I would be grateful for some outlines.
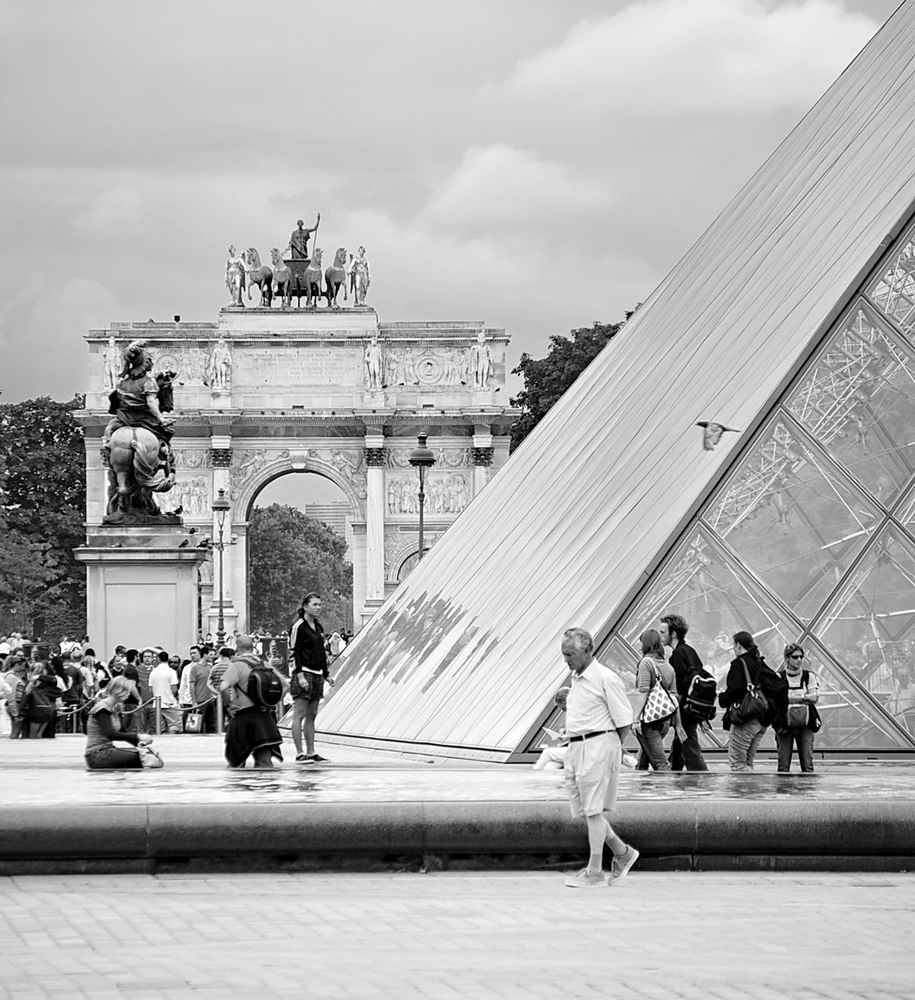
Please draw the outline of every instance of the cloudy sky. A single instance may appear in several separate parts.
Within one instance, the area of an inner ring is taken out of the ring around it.
[[[283,247],[296,220],[322,214],[319,246],[367,246],[374,277],[369,299],[383,321],[482,319],[511,333],[513,364],[523,351],[545,354],[548,334],[614,319],[645,297],[898,5],[897,0],[388,0],[236,2],[232,0],[5,0],[1,50],[0,216],[5,236],[0,253],[0,384],[5,402],[42,394],[64,399],[85,387],[85,331],[114,321],[181,318],[213,321],[228,298],[223,283],[226,246]]]

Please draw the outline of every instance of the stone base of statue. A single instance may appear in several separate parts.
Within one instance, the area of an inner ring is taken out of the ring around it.
[[[171,513],[161,513],[157,515],[145,514],[134,512],[117,512],[104,516],[102,525],[108,527],[129,527],[182,526],[183,522],[179,515]]]
[[[193,539],[180,525],[154,524],[144,527],[133,522],[130,526],[105,525],[89,528],[88,544],[75,550],[75,557],[87,567],[87,595],[88,631],[96,647],[108,656],[117,644],[140,649],[146,646],[156,646],[182,655],[197,640],[198,566],[206,557],[205,550],[195,547]]]

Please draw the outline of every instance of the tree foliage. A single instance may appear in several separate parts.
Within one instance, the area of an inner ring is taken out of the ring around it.
[[[545,358],[535,359],[526,352],[522,354],[519,365],[512,371],[524,378],[524,389],[510,401],[522,409],[522,414],[512,427],[511,448],[516,448],[624,325],[624,321],[613,324],[594,323],[591,327],[573,329],[570,336],[552,335],[548,352]],[[633,314],[634,310],[626,313],[626,321]]]
[[[0,561],[5,593],[19,592],[19,608],[27,606],[28,630],[33,631],[41,618],[55,631],[45,637],[57,640],[60,626],[69,634],[85,634],[85,568],[73,557],[73,549],[84,541],[85,493],[85,458],[83,432],[72,413],[84,406],[84,396],[78,395],[64,403],[45,397],[0,406],[0,500],[7,543]],[[19,559],[24,546],[29,546],[36,563],[36,574],[45,577],[41,592],[25,600]],[[8,575],[19,565],[18,578]]]
[[[293,507],[277,504],[252,510],[248,532],[250,587],[250,620],[252,627],[265,629],[274,634],[287,632],[303,597],[309,591],[323,596],[322,624],[327,631],[352,628],[352,566],[346,559],[346,543],[330,528]]]

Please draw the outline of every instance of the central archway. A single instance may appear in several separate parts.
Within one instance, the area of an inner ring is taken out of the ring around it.
[[[352,509],[348,498],[332,480],[318,473],[296,472],[273,477],[254,497],[247,518],[247,569],[248,591],[247,619],[254,630],[275,635],[284,634],[294,618],[294,610],[306,592],[317,592],[323,596],[322,624],[327,632],[352,632],[355,613],[353,602],[353,550]]]

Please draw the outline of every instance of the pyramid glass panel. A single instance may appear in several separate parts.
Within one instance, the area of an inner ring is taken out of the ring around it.
[[[708,669],[721,681],[726,675],[732,657],[731,636],[742,628],[752,633],[769,662],[780,662],[785,643],[796,640],[802,630],[766,591],[747,574],[705,530],[699,528],[690,533],[687,541],[660,572],[649,590],[627,617],[620,629],[621,634],[636,648],[639,634],[649,627],[656,627],[660,615],[670,613],[682,614],[690,625],[687,641],[696,649]]]
[[[871,291],[871,297],[884,313],[889,316],[908,334],[915,333],[915,242],[908,236],[891,256],[884,271],[874,284]]]
[[[915,474],[915,354],[882,328],[867,308],[859,305],[839,328],[787,402],[787,408],[820,443],[880,501],[888,505]]]
[[[785,418],[775,419],[713,502],[705,520],[802,620],[809,620],[817,612],[881,519],[881,510],[864,496],[823,453],[808,443]]]
[[[804,669],[810,670],[816,675],[819,685],[819,700],[816,706],[823,723],[816,737],[817,749],[847,750],[871,748],[911,748],[913,742],[886,717],[879,699],[872,695],[855,679],[849,676],[815,640],[808,637],[802,641],[805,653]]]
[[[825,613],[816,631],[832,654],[859,682],[888,715],[897,716],[901,688],[906,686],[902,678],[911,678],[915,660],[915,545],[896,528],[887,528],[850,576]]]

